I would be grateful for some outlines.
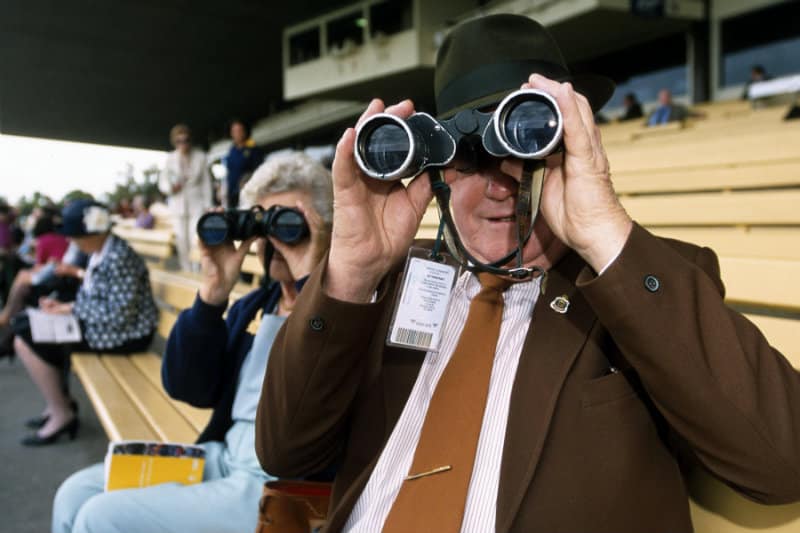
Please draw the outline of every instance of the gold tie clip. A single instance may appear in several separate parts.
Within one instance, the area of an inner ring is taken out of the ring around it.
[[[445,466],[438,467],[428,471],[419,473],[418,474],[408,475],[405,479],[405,481],[409,481],[436,474],[448,471],[452,469],[451,465],[443,465]]]

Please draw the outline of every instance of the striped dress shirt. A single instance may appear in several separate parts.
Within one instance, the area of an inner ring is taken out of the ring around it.
[[[476,276],[468,272],[461,275],[455,285],[439,352],[428,352],[421,367],[419,375],[400,417],[377,463],[344,528],[347,533],[374,533],[381,530],[403,482],[410,469],[433,392],[455,348],[467,318],[470,303],[481,287]],[[539,294],[539,278],[532,281],[513,284],[504,294],[504,307],[502,321],[489,387],[487,400],[461,529],[462,533],[494,531],[500,467],[505,437],[511,392],[523,344],[528,331],[534,306]]]

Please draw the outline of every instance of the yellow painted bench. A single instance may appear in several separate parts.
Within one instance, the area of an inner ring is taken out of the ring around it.
[[[127,241],[130,246],[140,255],[146,259],[154,262],[159,265],[163,266],[170,257],[174,255],[174,232],[170,229],[146,229],[138,228],[123,224],[116,224],[113,228],[113,232],[120,237]]]

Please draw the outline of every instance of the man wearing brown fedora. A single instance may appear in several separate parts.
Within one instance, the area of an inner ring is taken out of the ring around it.
[[[615,196],[605,153],[592,115],[610,98],[614,84],[600,77],[571,75],[555,42],[539,24],[523,16],[495,15],[462,23],[449,34],[438,54],[435,78],[438,117],[442,120],[469,109],[490,110],[519,87],[541,90],[555,98],[563,121],[563,150],[545,159],[541,207],[530,238],[523,243],[516,228],[527,162],[478,152],[471,166],[460,166],[458,155],[442,169],[456,230],[472,260],[454,283],[438,349],[426,352],[386,344],[401,292],[407,290],[402,271],[423,215],[435,193],[446,214],[435,173],[424,173],[407,183],[375,180],[363,173],[354,156],[355,129],[348,129],[338,144],[333,169],[335,207],[332,242],[328,257],[315,271],[273,346],[259,408],[256,448],[265,470],[293,478],[337,466],[327,532],[406,532],[687,533],[692,531],[682,467],[696,463],[750,498],[771,504],[800,500],[800,376],[749,321],[725,306],[717,259],[711,250],[654,236],[631,220]],[[547,274],[521,279],[486,274],[517,247],[522,268]],[[374,99],[359,124],[381,112],[404,118],[415,112],[411,101],[387,106]]]

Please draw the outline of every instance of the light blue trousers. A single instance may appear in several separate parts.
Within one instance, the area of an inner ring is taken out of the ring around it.
[[[267,475],[249,466],[244,468],[232,461],[230,452],[222,442],[203,443],[207,453],[203,483],[187,486],[171,483],[144,488],[104,492],[104,470],[102,464],[94,465],[75,473],[62,483],[54,498],[52,533],[227,533],[247,533],[255,531],[258,513],[258,504]]]

